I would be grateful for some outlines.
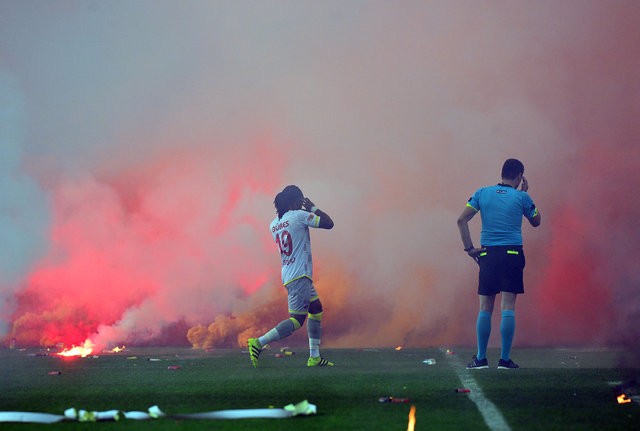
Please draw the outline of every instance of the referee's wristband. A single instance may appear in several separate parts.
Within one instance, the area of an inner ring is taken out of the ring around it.
[[[468,253],[470,251],[474,249],[474,246],[470,246],[470,247],[464,249],[464,251]]]
[[[319,209],[315,206],[312,206],[311,210],[310,208],[310,212],[314,213]]]

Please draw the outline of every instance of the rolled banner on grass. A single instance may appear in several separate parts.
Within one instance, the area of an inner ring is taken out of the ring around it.
[[[315,405],[310,403],[306,400],[296,404],[290,404],[281,409],[272,408],[254,409],[242,409],[224,410],[208,412],[187,414],[171,415],[171,418],[182,419],[237,419],[260,418],[288,418],[300,415],[309,415],[316,414],[317,410]]]
[[[157,405],[149,407],[148,413],[137,411],[124,412],[124,417],[127,419],[139,420],[154,419],[160,418],[166,415],[161,411]]]
[[[79,410],[72,408],[65,410],[64,415],[58,415],[46,413],[26,412],[0,412],[0,422],[27,423],[37,423],[50,424],[65,421],[92,422],[99,421],[117,421],[122,418],[134,420],[141,420],[156,419],[167,417],[178,419],[239,419],[262,418],[272,418],[277,419],[294,417],[300,415],[309,415],[316,414],[317,410],[316,406],[305,400],[296,404],[290,404],[281,409],[268,408],[264,409],[245,409],[225,410],[187,414],[179,414],[168,416],[160,410],[158,406],[149,407],[148,412],[111,410],[99,412],[95,411]]]
[[[4,412],[0,412],[0,422],[25,423],[37,423],[50,424],[59,422],[66,419],[66,416],[45,413],[27,412],[17,412],[8,411]]]

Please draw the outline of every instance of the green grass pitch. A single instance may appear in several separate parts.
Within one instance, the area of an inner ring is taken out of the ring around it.
[[[640,406],[637,402],[618,405],[613,388],[616,383],[639,377],[640,370],[617,367],[618,359],[625,352],[607,350],[593,351],[561,349],[514,349],[514,359],[523,367],[518,370],[496,370],[497,350],[489,350],[491,369],[466,371],[463,367],[474,351],[467,348],[453,349],[454,355],[437,348],[411,349],[323,349],[323,355],[337,364],[333,367],[306,368],[307,350],[299,347],[295,355],[276,358],[277,349],[263,351],[257,370],[251,366],[247,353],[239,349],[205,351],[164,347],[160,348],[131,348],[117,354],[102,354],[97,357],[65,359],[55,356],[34,356],[35,351],[0,349],[0,411],[23,411],[62,414],[66,409],[142,411],[155,404],[168,415],[230,409],[280,408],[306,399],[317,406],[317,415],[287,419],[181,420],[167,418],[144,421],[125,420],[93,423],[64,422],[50,425],[1,423],[1,430],[261,430],[406,430],[411,404],[416,406],[416,430],[480,430],[489,428],[469,394],[455,392],[462,384],[459,376],[469,372],[486,398],[496,406],[512,430],[617,430],[640,429]],[[379,398],[386,396],[408,398],[410,403],[380,403]],[[426,358],[436,359],[435,365],[423,364]]]

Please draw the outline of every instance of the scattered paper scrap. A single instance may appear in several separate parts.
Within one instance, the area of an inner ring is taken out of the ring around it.
[[[391,396],[387,396],[385,397],[381,397],[377,400],[381,403],[408,403],[411,401],[407,398],[400,398]]]

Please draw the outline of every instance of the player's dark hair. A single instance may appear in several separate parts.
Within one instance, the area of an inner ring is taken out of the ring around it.
[[[294,185],[289,185],[284,188],[282,192],[288,195],[291,203],[298,199],[303,199],[304,196],[301,190],[298,186]]]
[[[504,163],[502,168],[501,177],[505,179],[513,180],[520,174],[524,173],[524,165],[519,160],[515,159],[507,159]]]
[[[283,191],[284,192],[279,192],[276,196],[274,200],[274,205],[276,209],[279,220],[289,209],[290,205],[290,201],[287,194]]]
[[[304,198],[304,196],[300,188],[294,185],[289,185],[284,188],[282,192],[278,193],[275,198],[274,202],[278,215],[279,219],[289,210],[295,202]]]

